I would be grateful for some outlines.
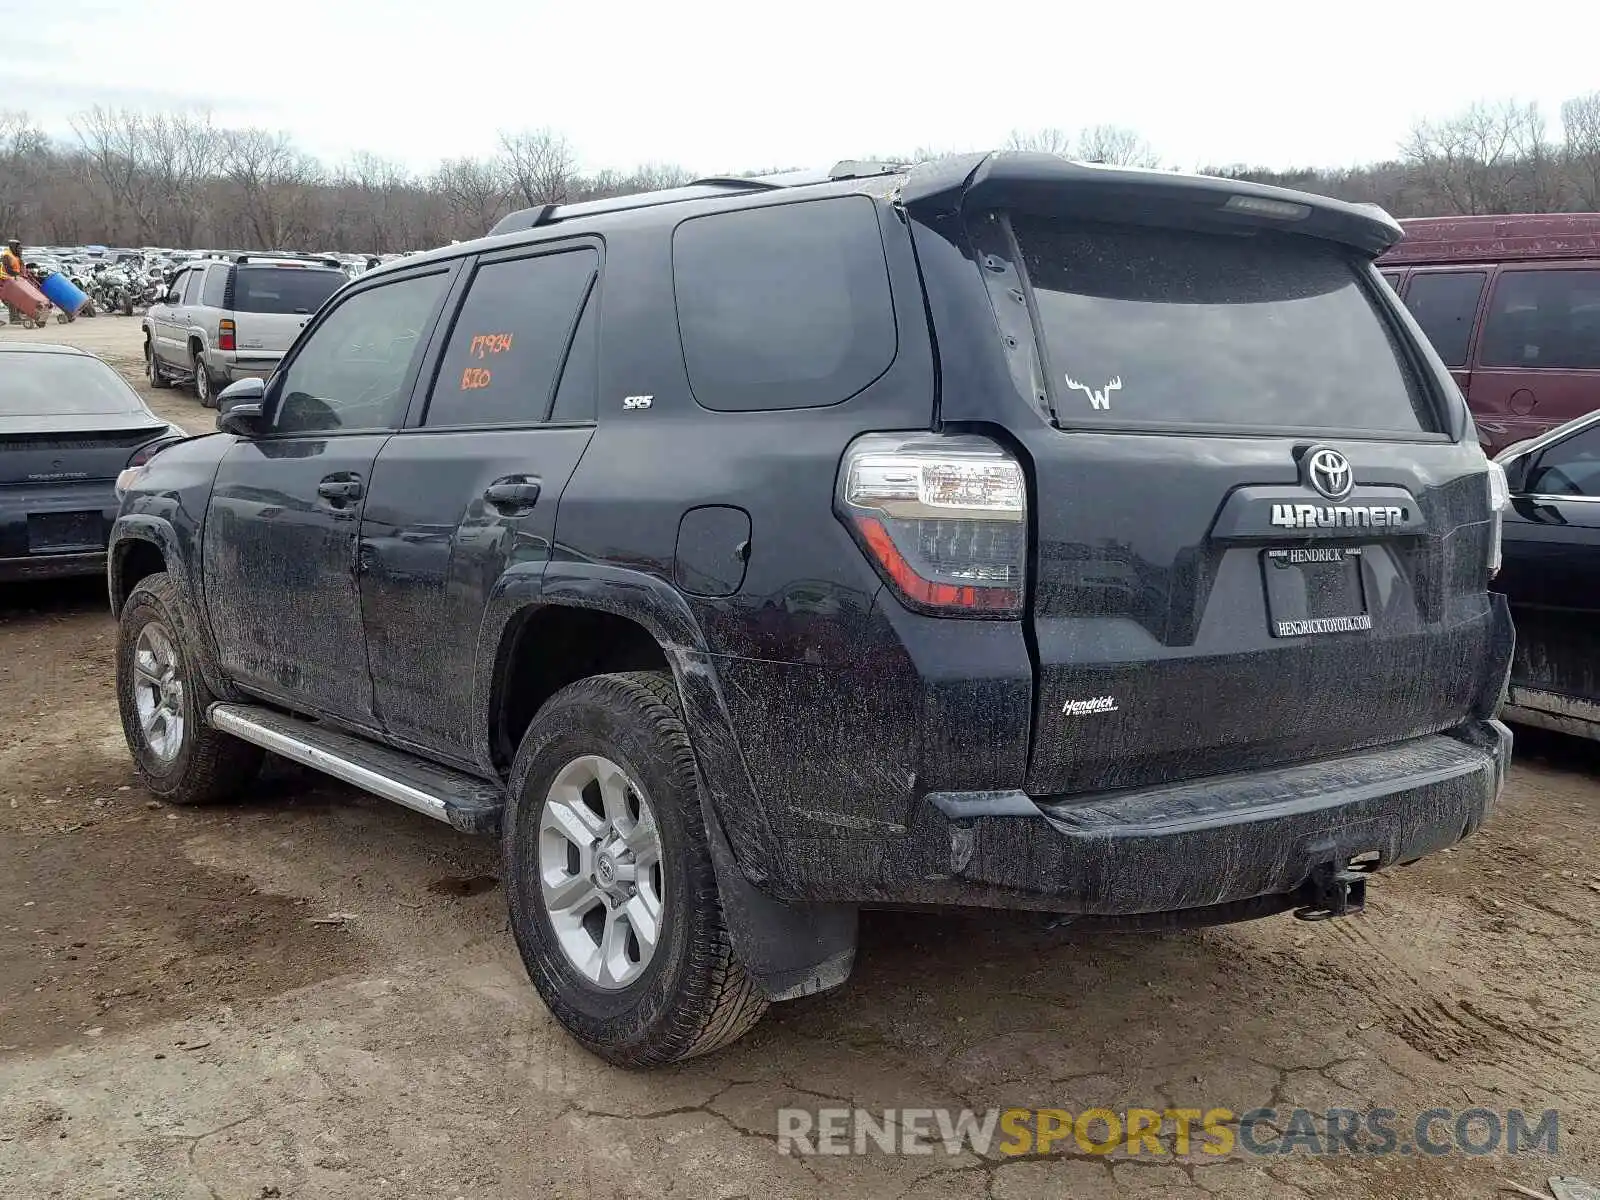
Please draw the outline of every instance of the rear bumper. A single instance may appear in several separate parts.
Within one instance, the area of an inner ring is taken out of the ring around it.
[[[1225,920],[1227,907],[1254,904],[1252,916],[1293,906],[1321,871],[1367,855],[1380,867],[1414,860],[1459,842],[1483,824],[1495,804],[1511,753],[1511,733],[1500,722],[1479,719],[1444,734],[1310,763],[1147,790],[1062,798],[1032,797],[1020,792],[928,794],[905,835],[868,845],[850,841],[806,848],[813,862],[826,865],[831,883],[819,878],[810,898],[870,903],[979,905],[1115,917],[1212,911]]]
[[[276,369],[283,355],[278,353],[248,353],[213,351],[209,355],[211,368],[216,376],[229,382],[247,378],[268,378]]]
[[[105,575],[107,552],[102,551],[36,555],[18,558],[0,558],[0,583],[97,575]]]
[[[104,574],[106,558],[105,545],[119,508],[112,480],[74,480],[17,485],[0,488],[0,581],[57,578],[77,575]],[[57,544],[36,544],[30,533],[30,517],[51,514],[83,514],[89,521],[79,538]]]

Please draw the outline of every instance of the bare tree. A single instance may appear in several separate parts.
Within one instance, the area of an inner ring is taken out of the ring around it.
[[[1600,90],[1567,100],[1561,107],[1564,140],[1563,151],[1565,174],[1576,194],[1575,199],[1581,208],[1591,211],[1600,210]]]
[[[1152,147],[1133,130],[1114,125],[1103,124],[1085,128],[1079,133],[1076,156],[1085,161],[1103,163],[1108,165],[1152,168],[1159,165],[1160,159]]]
[[[43,215],[40,195],[51,173],[53,155],[48,140],[25,113],[0,110],[0,238],[25,237],[24,227],[38,222]]]
[[[209,112],[156,114],[144,120],[144,165],[152,180],[157,216],[157,236],[178,245],[192,245],[210,197],[209,183],[220,165],[224,147],[223,133],[212,126]]]
[[[1045,127],[1031,131],[1013,130],[1007,141],[1007,149],[1052,153],[1085,161],[1124,166],[1153,167],[1159,165],[1159,156],[1136,132],[1119,126],[1102,124],[1081,129],[1075,137],[1060,127]]]
[[[366,152],[359,152],[351,157],[339,172],[338,186],[354,194],[355,210],[362,217],[359,233],[364,247],[382,253],[411,247],[414,233],[406,199],[413,186],[409,173],[397,163]]]
[[[1543,201],[1550,156],[1538,105],[1507,101],[1475,104],[1459,115],[1439,122],[1420,122],[1403,145],[1403,154],[1419,181],[1442,199],[1445,210],[1468,214],[1508,212]]]
[[[566,138],[547,129],[510,134],[501,133],[500,138],[504,168],[509,179],[513,196],[528,207],[549,203],[562,203],[570,200],[578,174],[575,155]]]
[[[1069,156],[1073,155],[1074,138],[1064,130],[1057,127],[1045,127],[1030,131],[1013,130],[1007,140],[1006,148],[1012,150],[1051,153]]]
[[[310,221],[314,189],[323,182],[323,173],[315,161],[295,148],[287,134],[256,129],[228,130],[223,137],[222,170],[237,193],[242,227],[257,248],[281,249],[311,234]]]
[[[159,197],[159,186],[149,169],[149,118],[133,110],[114,110],[98,106],[73,118],[73,126],[95,170],[113,202],[132,221],[139,242],[146,242],[153,236]]]
[[[442,162],[431,179],[431,186],[441,197],[452,220],[456,227],[485,234],[501,216],[505,205],[508,183],[500,161],[459,158]]]
[[[330,172],[283,134],[260,129],[219,129],[203,111],[156,114],[98,107],[74,118],[75,139],[56,143],[23,114],[0,111],[0,237],[14,234],[32,242],[357,250],[408,250],[481,235],[509,208],[674,187],[694,177],[676,165],[649,162],[629,169],[581,172],[568,139],[549,129],[502,134],[496,154],[486,158],[450,158],[422,177],[377,155],[357,154]],[[1568,206],[1600,211],[1600,92],[1571,98],[1561,109],[1562,139],[1552,139],[1537,105],[1491,101],[1412,130],[1400,159],[1357,167],[1272,169],[1245,165],[1216,168],[1211,172],[1380,204],[1398,215],[1556,210]],[[1156,154],[1134,131],[1107,124],[1068,132],[1058,126],[1012,132],[1008,145],[1119,164],[1156,165]],[[865,155],[868,160],[922,162],[956,149],[923,147],[911,155]],[[768,174],[795,166],[783,168],[718,173]]]

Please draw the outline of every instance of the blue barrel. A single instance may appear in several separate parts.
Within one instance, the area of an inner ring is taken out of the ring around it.
[[[88,302],[89,297],[62,273],[58,272],[47,277],[40,286],[48,299],[58,308],[73,316]]]

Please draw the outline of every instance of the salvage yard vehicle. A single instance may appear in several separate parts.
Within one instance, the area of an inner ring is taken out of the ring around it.
[[[1600,740],[1600,411],[1575,420],[1543,436],[1513,445],[1496,457],[1507,477],[1510,503],[1504,514],[1503,567],[1493,586],[1507,596],[1517,630],[1517,644],[1503,717],[1507,720]]]
[[[1043,911],[1134,929],[1283,913],[1319,920],[1360,910],[1370,872],[1454,845],[1491,814],[1511,748],[1495,718],[1513,645],[1506,604],[1486,588],[1497,550],[1494,477],[1447,371],[1372,264],[1401,232],[1380,210],[1247,183],[1077,164],[1050,154],[1002,153],[737,180],[512,213],[485,238],[402,259],[360,276],[321,310],[268,383],[246,379],[223,392],[218,435],[176,446],[126,476],[108,576],[121,628],[117,683],[128,744],[150,790],[178,804],[237,795],[269,750],[469,831],[500,834],[513,932],[533,982],[577,1040],[617,1064],[655,1066],[727,1045],[775,1002],[842,985],[852,969],[861,906],[980,906]]]
[[[0,341],[0,582],[104,573],[106,544],[119,506],[113,487],[121,470],[142,464],[157,451],[186,435],[157,416],[115,370],[99,359],[73,347],[31,342]]]
[[[151,306],[143,319],[146,372],[152,387],[164,388],[179,380],[191,384],[203,407],[215,407],[215,392],[235,379],[269,376],[309,318],[347,279],[338,261],[279,255],[240,255],[234,262],[196,261],[179,269],[163,299]]]
[[[1381,257],[1380,268],[1410,309],[1466,396],[1485,446],[1492,452],[1540,435],[1600,407],[1600,213],[1564,213],[1415,218],[1401,222],[1406,238]]]

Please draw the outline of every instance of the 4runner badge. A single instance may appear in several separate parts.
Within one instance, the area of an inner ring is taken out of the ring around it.
[[[653,395],[636,395],[623,398],[623,410],[641,410],[650,408],[653,400]]]
[[[1108,695],[1089,699],[1064,701],[1061,712],[1065,716],[1078,716],[1095,715],[1119,711],[1114,697]]]
[[[1069,376],[1063,376],[1069,389],[1082,391],[1089,399],[1093,410],[1110,410],[1110,393],[1121,390],[1122,384],[1120,376],[1110,379],[1103,388],[1097,390],[1076,381]]]

